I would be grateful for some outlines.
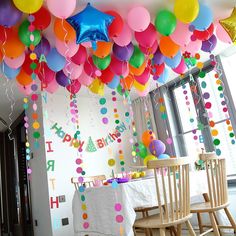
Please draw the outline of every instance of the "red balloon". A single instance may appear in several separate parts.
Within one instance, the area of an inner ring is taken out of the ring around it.
[[[164,71],[165,67],[165,63],[163,63],[159,65],[155,65],[154,64],[153,69],[151,72],[152,75],[160,76]]]
[[[113,11],[107,11],[104,13],[114,16],[114,19],[108,28],[109,35],[112,39],[112,37],[117,37],[121,32],[123,28],[124,23],[122,18],[117,12]]]
[[[139,83],[143,85],[145,85],[148,81],[150,77],[150,68],[148,67],[146,67],[144,71],[141,75],[137,76],[134,76],[135,80]]]
[[[102,71],[102,76],[101,74],[100,79],[103,83],[107,83],[111,82],[115,75],[109,68],[108,66],[108,68]]]
[[[87,52],[85,47],[80,44],[79,48],[77,52],[71,59],[71,61],[78,65],[82,64],[86,61],[87,57]]]
[[[38,60],[36,60],[32,61],[29,56],[29,55],[28,53],[25,57],[25,60],[22,66],[22,69],[29,75],[30,75],[34,72],[36,74],[38,74],[40,70],[40,66]],[[35,63],[37,67],[35,67],[37,68],[33,70],[32,67],[32,63]]]
[[[91,77],[96,77],[96,71],[98,70],[94,64],[93,61],[92,57],[87,58],[89,59],[84,63],[84,70],[87,75]]]
[[[213,35],[214,31],[214,25],[213,23],[204,31],[194,30],[193,32],[193,36],[197,39],[202,41],[206,41],[207,40]]]
[[[78,93],[81,87],[81,85],[79,81],[77,80],[72,80],[70,85],[67,85],[66,88],[71,94],[75,94]]]
[[[140,45],[139,46],[140,50],[146,55],[154,54],[157,50],[158,46],[158,44],[157,40],[155,40],[152,46],[147,48]]]
[[[39,80],[43,83],[48,84],[52,82],[54,79],[55,81],[56,76],[56,72],[52,71],[47,65],[47,64],[43,62],[44,63],[40,63],[40,71],[38,75]]]
[[[50,25],[51,19],[51,15],[48,10],[44,7],[41,7],[40,10],[33,14],[32,14],[35,18],[34,23],[33,21],[33,25],[34,25],[36,29],[40,30],[44,30],[45,29]]]

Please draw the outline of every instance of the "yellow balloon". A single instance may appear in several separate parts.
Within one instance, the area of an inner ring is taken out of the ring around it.
[[[141,84],[135,80],[134,81],[133,85],[138,91],[142,92],[146,90],[149,85],[149,83],[148,81],[145,85]]]
[[[30,14],[37,12],[41,7],[43,4],[43,0],[13,0],[14,3],[17,8],[21,11],[25,13]]]
[[[176,0],[175,2],[174,9],[174,13],[177,19],[182,22],[185,23],[189,23],[193,21],[197,18],[199,11],[199,4],[198,0]]]
[[[146,167],[147,166],[147,162],[153,160],[157,160],[157,157],[156,157],[152,155],[148,155],[148,157],[147,155],[143,161],[143,163]]]
[[[104,94],[104,83],[102,83],[97,77],[88,87],[90,90],[92,92],[99,95],[103,96]]]

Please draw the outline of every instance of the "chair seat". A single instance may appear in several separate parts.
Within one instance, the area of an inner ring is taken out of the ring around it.
[[[154,210],[160,208],[157,206],[148,206],[146,207],[137,207],[134,209],[136,213],[137,212],[141,212]]]
[[[210,202],[202,202],[200,203],[192,204],[191,207],[190,212],[193,213],[197,213],[212,212],[220,210],[229,206],[229,202],[226,203],[219,206],[213,207],[211,207]]]
[[[171,226],[180,224],[186,221],[192,217],[192,214],[190,214],[184,218],[181,219],[181,220],[167,221],[164,220],[163,222],[161,221],[160,216],[159,214],[155,214],[141,219],[136,220],[134,224],[134,227],[137,228],[148,228],[152,229],[159,228],[165,228]]]

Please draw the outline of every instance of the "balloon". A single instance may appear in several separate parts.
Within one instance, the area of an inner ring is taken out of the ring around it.
[[[144,47],[147,48],[152,46],[157,38],[157,33],[155,27],[151,22],[148,27],[144,31],[140,32],[135,32],[135,38],[138,43]]]
[[[117,88],[120,83],[120,77],[116,75],[115,75],[112,80],[112,81],[107,84],[108,87],[112,89],[113,89]]]
[[[42,54],[46,56],[50,51],[51,48],[50,45],[49,41],[45,38],[43,36],[39,44],[35,47],[34,52],[34,54],[35,52],[37,56],[39,59]]]
[[[96,56],[102,58],[107,57],[111,52],[112,47],[112,43],[110,42],[105,42],[99,41],[101,42],[97,42],[97,48],[94,52],[94,49],[92,53]]]
[[[47,63],[49,68],[54,71],[57,72],[63,69],[66,64],[66,60],[65,59],[62,55],[60,55],[56,49],[57,48],[52,48],[48,55],[46,57]]]
[[[231,44],[232,42],[232,41],[228,33],[227,32],[218,21],[216,24],[215,22],[216,30],[216,35],[219,40],[225,43]]]
[[[137,144],[139,145],[135,146],[137,145],[133,145],[133,149],[132,147],[133,151],[137,152],[136,153],[136,155],[143,159],[147,156],[148,152],[147,153],[147,149],[142,142],[138,142]]]
[[[189,44],[181,48],[182,52],[187,52],[191,53],[192,56],[194,56],[196,52],[198,52],[201,48],[202,42],[200,40],[196,40],[194,41],[190,41]]]
[[[164,159],[169,159],[171,157],[167,154],[163,153],[164,154],[160,154],[158,157],[159,160]]]
[[[160,41],[159,46],[161,53],[165,56],[171,58],[175,56],[178,52],[180,47],[174,42],[173,41],[170,37],[166,36],[162,36]]]
[[[144,85],[140,83],[135,80],[134,81],[133,85],[136,89],[137,90],[140,92],[142,92],[146,91],[149,87],[149,83],[147,83]]]
[[[149,94],[150,90],[149,86],[147,86],[143,91],[139,91],[139,90],[136,91],[138,95],[138,96],[143,97],[147,96]]]
[[[128,13],[127,20],[127,21],[130,28],[135,31],[140,32],[144,31],[148,26],[149,25],[151,20],[149,12],[144,7],[140,6],[132,8]]]
[[[90,91],[96,94],[103,96],[104,94],[104,83],[103,83],[97,78],[95,79],[94,80],[90,86],[89,84],[89,87]]]
[[[22,12],[17,9],[13,4],[12,1],[6,0],[1,0],[0,3],[0,25],[4,26],[5,27],[11,27],[18,23],[20,21],[22,14]]]
[[[203,4],[200,4],[199,12],[197,18],[190,24],[194,26],[196,30],[200,30],[203,31],[207,29],[211,24],[213,20],[213,15],[211,9],[207,6]]]
[[[199,4],[198,0],[187,0],[189,1],[183,0],[176,0],[175,2],[174,9],[174,13],[177,19],[182,22],[185,23],[189,23],[196,19],[197,15],[198,17],[199,9]]]
[[[129,95],[129,91],[126,90],[122,88],[123,87],[119,84],[116,89],[117,93],[121,95],[122,97],[126,97],[126,99]]]
[[[28,96],[33,92],[31,88],[32,84],[26,85],[22,85],[17,82],[17,84],[16,82],[19,91],[26,96]]]
[[[70,81],[67,76],[66,76],[62,70],[56,73],[56,79],[57,83],[63,87],[65,87],[69,85],[70,83]]]
[[[79,45],[74,41],[73,40],[68,42],[64,42],[62,41],[57,39],[56,41],[56,45],[55,45],[58,52],[63,56],[67,58],[67,57],[71,57],[75,55],[79,48]]]
[[[11,68],[13,69],[17,69],[17,68],[21,67],[24,62],[25,58],[25,53],[22,53],[19,57],[13,58],[5,57],[4,60],[6,64],[7,65]]]
[[[132,43],[131,42],[126,46],[122,47],[114,43],[113,46],[113,53],[115,57],[121,61],[128,61],[132,55],[134,50],[134,47]]]
[[[33,64],[32,61],[30,58],[30,54],[26,54],[24,64],[23,62],[22,68],[24,71],[25,72],[29,75],[30,75],[34,72],[36,74],[38,74],[40,70],[40,69],[39,65],[38,60],[34,60]],[[33,67],[31,66],[34,65]],[[43,64],[45,64],[44,62]]]
[[[89,2],[85,9],[77,14],[67,19],[67,20],[75,30],[76,32],[76,41],[78,44],[84,42],[91,41],[94,43],[97,41],[104,41],[109,42],[108,29],[109,25],[111,24],[114,19],[114,17],[110,15],[104,13],[91,6]]]
[[[29,31],[30,22],[28,20],[24,20],[21,24],[18,31],[19,37],[22,43],[29,47],[32,43],[35,46],[39,44],[41,40],[41,35],[39,30],[35,30],[32,32]],[[33,41],[31,41],[31,34],[33,34]]]
[[[166,149],[166,147],[164,143],[160,140],[154,140],[150,143],[149,148],[150,152],[155,156],[157,157],[158,156],[164,153]]]
[[[16,77],[20,72],[20,68],[15,69],[11,68],[4,62],[3,62],[1,66],[2,71],[8,79],[12,79],[16,78]]]
[[[87,75],[84,71],[84,69],[78,79],[79,82],[83,85],[88,86],[92,83],[93,79],[93,78]]]
[[[166,83],[169,77],[169,72],[167,68],[165,68],[164,71],[157,80],[157,82],[162,84]]]
[[[160,76],[164,71],[165,67],[165,63],[163,63],[159,65],[154,65],[153,69],[152,70],[152,74],[156,76]]]
[[[121,79],[120,82],[122,86],[125,90],[131,90],[132,87],[134,82],[134,78],[133,76],[129,74],[127,77]]]
[[[212,35],[214,32],[214,24],[212,23],[205,31],[201,31],[195,30],[193,31],[193,35],[196,39],[204,41],[209,39]]]
[[[114,74],[110,69],[111,68],[106,68],[108,69],[103,70],[101,76],[99,77],[100,79],[103,83],[107,83],[111,82],[115,75]]]
[[[166,57],[165,61],[166,65],[167,65],[171,68],[175,68],[179,65],[180,61],[181,63],[182,55],[180,51],[172,58],[170,58]]]
[[[189,25],[185,24],[180,21],[177,21],[176,29],[175,30],[170,36],[171,39],[177,44],[181,46],[187,45],[190,41],[190,38],[192,33],[193,32],[189,31]]]
[[[192,57],[188,58],[184,58],[185,64],[188,68],[193,67],[197,64],[197,59],[195,57]]]
[[[138,46],[134,46],[134,51],[129,61],[130,65],[131,65],[136,68],[138,68],[143,64],[145,60],[145,56],[144,55],[141,51]]]
[[[96,77],[96,73],[97,69],[93,62],[92,58],[90,56],[88,59],[84,64],[84,70],[87,75],[91,77]]]
[[[158,46],[158,43],[156,39],[151,47],[148,47],[146,48],[141,45],[139,45],[140,50],[146,55],[154,54],[157,50]]]
[[[127,46],[132,40],[132,33],[129,27],[126,23],[124,23],[123,28],[119,35],[117,37],[113,37],[114,42],[118,45],[122,47]]]
[[[70,79],[73,80],[77,79],[81,74],[83,70],[83,65],[76,65],[75,63],[71,62],[67,62],[67,63],[63,69],[64,74]]]
[[[48,83],[46,88],[45,89],[46,91],[52,94],[56,92],[58,90],[59,86],[56,80],[55,79],[53,80],[49,83]]]
[[[41,30],[41,31],[47,28],[50,24],[51,20],[51,16],[49,12],[45,7],[41,7],[37,12],[33,14],[33,15],[35,19],[33,22],[33,26],[34,25],[36,29]]]
[[[21,69],[20,73],[17,75],[16,79],[18,83],[24,86],[31,84],[33,80],[32,79],[30,75],[29,75]]]
[[[87,52],[85,47],[81,45],[80,45],[78,50],[77,52],[71,59],[72,62],[78,65],[83,64],[87,59]]]
[[[202,42],[202,45],[201,50],[205,52],[212,52],[216,46],[217,42],[217,39],[215,35],[214,34],[207,40]]]
[[[154,65],[158,65],[162,64],[165,60],[165,56],[161,53],[160,49],[158,48],[155,53],[153,58],[152,61]]]
[[[109,35],[110,38],[115,37],[117,37],[121,32],[123,28],[124,23],[122,18],[117,12],[113,11],[106,11],[105,13],[114,17],[114,18],[113,22],[109,25],[108,29]]]
[[[157,157],[156,157],[152,155],[149,155],[145,157],[143,161],[144,166],[147,166],[148,162],[153,160],[157,160]]]
[[[121,61],[117,59],[115,58],[117,57],[112,56],[112,59],[110,64],[110,68],[113,73],[120,76],[126,77],[127,74],[128,76],[129,70],[128,63],[125,61]]]
[[[57,38],[62,41],[65,42],[75,41],[76,39],[76,33],[73,27],[66,21],[65,20],[56,18],[54,24],[54,32]]]
[[[140,83],[141,84],[145,85],[148,81],[150,76],[150,68],[148,67],[146,67],[144,71],[141,75],[137,76],[134,77],[136,81]]]
[[[78,93],[81,87],[81,85],[79,81],[78,80],[74,80],[70,83],[72,84],[67,85],[66,88],[71,94],[75,94]]]
[[[86,48],[92,48],[92,44],[89,40],[88,42],[84,42],[80,44]]]
[[[109,55],[103,58],[100,58],[94,55],[93,54],[93,58],[92,56],[94,64],[96,65],[98,69],[103,70],[105,70],[110,64],[111,60],[111,56]]]
[[[138,68],[136,68],[130,65],[129,66],[130,73],[131,73],[137,76],[141,75],[144,71],[146,67],[147,64],[145,60],[144,63]]]
[[[25,1],[19,0],[13,0],[14,3],[17,8],[21,11],[25,13],[30,14],[37,12],[41,7],[43,4],[43,0],[33,0],[35,1],[29,0],[23,0]]]
[[[156,137],[154,133],[150,130],[147,130],[143,132],[142,136],[142,140],[143,144],[147,147],[149,147],[150,143],[155,139],[156,139]]]
[[[68,18],[73,12],[76,6],[76,0],[47,0],[47,5],[50,12],[55,16],[59,18],[64,19]]]
[[[39,80],[45,84],[49,84],[50,83],[54,80],[55,80],[56,76],[56,73],[49,68],[46,63],[41,63],[41,66],[40,71],[38,75]]]
[[[176,68],[172,69],[173,71],[179,74],[184,74],[187,68],[185,62],[183,58],[182,58],[180,63],[179,64]]]
[[[159,11],[156,17],[155,22],[155,26],[158,32],[165,36],[169,36],[170,35],[175,31],[176,25],[176,19],[175,15],[171,12],[167,10],[162,10],[160,11]]]

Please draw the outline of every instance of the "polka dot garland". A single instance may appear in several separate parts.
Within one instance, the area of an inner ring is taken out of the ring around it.
[[[105,106],[106,102],[107,102],[106,99],[107,98],[102,98],[99,100],[99,104],[102,106],[104,106],[100,109],[100,113],[105,117],[102,118],[102,123],[106,125],[109,123],[109,120],[107,116],[105,116],[107,114],[108,110]]]

